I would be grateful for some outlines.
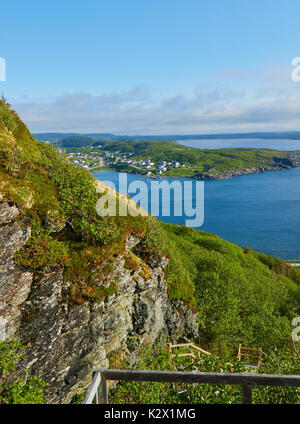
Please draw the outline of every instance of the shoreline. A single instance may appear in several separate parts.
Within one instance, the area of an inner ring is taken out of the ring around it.
[[[106,171],[122,172],[130,174],[133,174],[150,179],[171,178],[185,178],[198,180],[203,181],[214,180],[218,181],[232,179],[230,178],[237,177],[247,175],[264,173],[267,172],[287,170],[296,168],[300,166],[300,162],[298,165],[290,166],[280,166],[266,167],[246,168],[238,170],[224,171],[217,175],[200,173],[194,176],[174,175],[146,175],[142,173],[136,172],[131,172],[127,170],[123,170],[112,167],[106,166],[94,169],[88,169],[90,173]]]

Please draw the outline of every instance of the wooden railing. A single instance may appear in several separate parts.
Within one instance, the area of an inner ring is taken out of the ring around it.
[[[199,384],[237,385],[242,385],[242,403],[247,404],[252,403],[252,390],[253,386],[273,386],[296,387],[300,387],[300,376],[290,375],[278,375],[256,374],[245,373],[241,374],[229,373],[213,373],[201,372],[197,373],[185,372],[152,371],[117,370],[107,369],[100,369],[94,372],[92,383],[89,388],[83,404],[108,404],[108,392],[107,381],[137,381],[160,382],[168,382],[192,384],[198,383]]]
[[[238,360],[241,361],[243,357],[255,359],[257,360],[257,363],[252,365],[256,365],[258,367],[257,368],[261,369],[263,365],[263,356],[267,356],[266,355],[262,350],[244,347],[243,348],[242,344],[239,344],[238,353]]]
[[[168,346],[168,352],[171,358],[181,357],[185,357],[189,356],[193,357],[200,356],[200,354],[212,355],[211,354],[211,353],[199,347],[192,343],[173,344],[169,343]],[[179,348],[183,348],[187,350],[187,352],[181,353],[174,353],[173,350]]]

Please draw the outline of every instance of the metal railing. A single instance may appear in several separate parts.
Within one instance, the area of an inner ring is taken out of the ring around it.
[[[119,370],[107,369],[100,369],[93,373],[93,379],[90,385],[86,396],[84,400],[84,404],[108,404],[108,390],[107,381],[131,381],[166,382],[196,384],[242,385],[242,404],[252,404],[252,390],[253,386],[273,386],[296,387],[300,387],[300,376],[290,375],[279,375],[257,374],[244,373],[240,374],[234,373],[217,373],[199,372],[195,373],[189,372],[149,371]]]

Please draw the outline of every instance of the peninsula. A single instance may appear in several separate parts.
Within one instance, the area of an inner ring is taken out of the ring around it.
[[[151,141],[131,140],[106,140],[96,141],[91,138],[75,136],[67,138],[56,144],[57,148],[64,154],[76,165],[95,171],[104,167],[121,172],[134,173],[152,178],[157,176],[193,178],[203,180],[213,179],[217,180],[230,178],[234,176],[286,169],[300,166],[300,151],[285,151],[269,149],[247,148],[201,149],[193,148],[182,145],[174,141],[165,141],[155,140]]]

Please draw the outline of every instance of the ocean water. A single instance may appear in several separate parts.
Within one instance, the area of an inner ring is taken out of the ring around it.
[[[264,148],[280,150],[300,150],[300,140],[276,139],[270,139],[250,138],[248,139],[212,139],[192,140],[194,139],[186,140],[178,140],[178,142],[188,147],[191,147],[205,149],[234,148],[246,147],[259,148]]]
[[[262,174],[254,174],[237,177],[227,180],[204,182],[204,224],[198,229],[216,234],[224,239],[244,247],[249,246],[260,252],[281,257],[288,260],[300,259],[300,167],[287,170],[266,172]],[[111,171],[101,171],[93,174],[96,178],[114,183],[118,191],[119,173]],[[166,222],[184,225],[186,216],[176,216],[164,217],[161,212],[158,218]],[[151,183],[149,179],[131,174],[127,174],[128,184],[134,180],[143,180],[149,187]],[[178,179],[182,183],[191,179]],[[171,198],[172,205],[175,199]],[[173,209],[171,204],[171,213]],[[170,182],[174,180],[170,178]]]

